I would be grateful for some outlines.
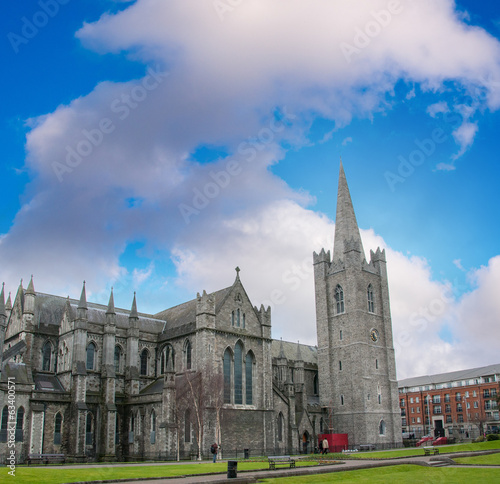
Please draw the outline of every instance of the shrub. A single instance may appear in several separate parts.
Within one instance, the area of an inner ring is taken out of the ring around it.
[[[498,434],[488,434],[486,437],[486,439],[487,441],[500,440],[500,438]]]
[[[476,443],[483,442],[485,440],[484,436],[480,435],[482,436],[477,437],[473,442]]]

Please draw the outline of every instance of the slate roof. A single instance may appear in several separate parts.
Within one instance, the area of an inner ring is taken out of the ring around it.
[[[167,323],[165,330],[176,328],[191,323],[195,323],[196,319],[196,310],[197,298],[191,300],[160,312],[154,315],[154,317],[168,322]],[[228,287],[220,290],[211,294],[215,297],[215,312],[218,313],[227,296],[228,296],[233,286]]]
[[[410,378],[398,381],[398,387],[401,388],[422,386],[449,382],[454,381],[474,379],[483,376],[500,375],[500,363],[488,366],[439,374],[432,375],[428,375]]]
[[[309,363],[317,365],[317,348],[314,346],[300,344],[300,348],[302,360],[306,363]],[[288,360],[296,361],[297,353],[297,343],[293,342],[289,342],[283,341],[283,348],[285,356]],[[280,353],[281,340],[272,340],[272,350],[271,348],[273,358],[278,358]]]
[[[141,396],[142,395],[156,394],[164,392],[163,391],[164,381],[163,377],[159,377],[161,378],[158,378],[152,383],[147,386],[140,391]]]
[[[23,363],[16,363],[12,361],[8,361],[3,367],[1,377],[1,382],[7,382],[9,377],[14,379],[15,384],[33,384],[30,377],[31,373],[28,367]]]
[[[42,324],[59,326],[66,306],[67,298],[37,292],[35,302],[35,320],[36,324]],[[139,321],[139,327],[144,331],[157,332],[161,332],[164,326],[164,320],[161,320],[149,314],[142,313],[138,313]],[[88,310],[87,316],[90,323],[104,324],[106,320],[106,313],[108,306],[95,303],[87,303]],[[116,308],[116,325],[120,328],[129,328],[129,320],[130,310]],[[76,317],[76,312],[79,304],[79,300],[69,298],[72,319]]]
[[[65,392],[65,391],[57,376],[48,374],[41,373],[37,373],[34,377],[35,386],[35,390],[50,392]]]

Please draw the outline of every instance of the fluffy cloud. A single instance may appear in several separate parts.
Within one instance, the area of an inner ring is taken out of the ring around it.
[[[305,342],[313,342],[313,290],[310,277],[311,252],[322,247],[331,248],[332,221],[306,208],[313,200],[306,194],[296,193],[268,169],[286,156],[285,146],[306,145],[309,126],[318,115],[334,121],[336,130],[358,117],[371,118],[374,113],[391,109],[396,84],[400,81],[435,94],[436,104],[429,114],[443,113],[439,93],[448,88],[471,97],[463,124],[453,134],[461,152],[471,146],[477,129],[476,114],[480,108],[497,109],[500,105],[500,47],[498,41],[483,30],[464,23],[451,0],[333,2],[329,0],[297,1],[268,0],[243,2],[221,13],[213,1],[185,2],[139,0],[120,12],[83,26],[76,35],[85,47],[101,53],[124,53],[146,65],[143,77],[125,82],[102,82],[91,92],[50,113],[30,120],[26,163],[33,180],[26,190],[26,203],[16,217],[11,230],[0,239],[0,258],[4,280],[13,287],[21,274],[35,273],[41,290],[78,295],[83,276],[98,293],[111,282],[128,278],[138,285],[158,275],[156,263],[141,271],[123,267],[119,256],[136,240],[147,240],[147,250],[175,256],[179,285],[195,291],[204,286],[209,291],[229,284],[226,271],[239,264],[253,301],[273,303],[276,335],[291,335]],[[447,285],[434,282],[424,260],[404,256],[388,249],[396,344],[419,361],[412,369],[397,361],[402,372],[429,369],[431,360],[449,364],[452,349],[439,335],[449,310],[431,315],[424,332],[420,311],[446,304]],[[217,161],[207,164],[193,155],[200,146],[217,147],[222,153]],[[385,244],[371,232],[366,232],[366,248]],[[478,272],[479,287],[489,287],[490,277]],[[403,331],[410,331],[409,339],[399,340]],[[465,109],[450,105],[452,112]]]

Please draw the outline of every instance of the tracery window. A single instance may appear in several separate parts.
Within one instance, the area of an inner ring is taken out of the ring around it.
[[[339,314],[344,313],[344,293],[342,287],[339,285],[337,285],[335,290],[336,310],[337,314]]]

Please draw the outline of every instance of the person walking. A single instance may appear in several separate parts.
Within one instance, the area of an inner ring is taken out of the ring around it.
[[[211,447],[211,451],[213,455],[213,463],[215,463],[217,458],[218,451],[218,447],[217,443],[213,443]]]
[[[325,454],[329,453],[329,444],[327,439],[325,438],[323,441],[323,454]]]

